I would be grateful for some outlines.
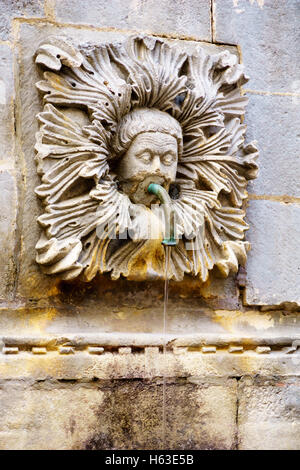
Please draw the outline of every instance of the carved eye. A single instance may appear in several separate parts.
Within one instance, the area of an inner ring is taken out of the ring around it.
[[[176,157],[172,154],[165,154],[162,159],[163,164],[166,165],[170,165],[174,162],[175,158]]]
[[[143,153],[140,155],[139,156],[139,160],[140,158],[143,162],[147,163],[150,162],[151,158],[151,156],[149,152],[145,152]]]

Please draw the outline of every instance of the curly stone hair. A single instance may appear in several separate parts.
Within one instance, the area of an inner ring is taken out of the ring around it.
[[[116,134],[113,143],[113,147],[117,156],[120,157],[127,151],[133,141],[139,134],[147,132],[159,132],[171,135],[176,138],[178,145],[178,157],[181,158],[183,147],[182,134],[182,130],[179,122],[167,113],[154,108],[137,108],[124,116],[118,125]]]

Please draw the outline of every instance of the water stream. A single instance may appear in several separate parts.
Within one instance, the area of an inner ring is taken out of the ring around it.
[[[171,246],[165,246],[165,274],[164,295],[164,299],[163,322],[163,434],[162,439],[163,449],[166,449],[166,375],[167,365],[166,348],[167,342],[166,333],[167,317],[168,295],[169,274],[170,264]]]

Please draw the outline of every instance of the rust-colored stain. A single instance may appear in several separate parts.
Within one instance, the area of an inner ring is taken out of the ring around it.
[[[53,307],[48,308],[38,309],[34,309],[34,311],[29,315],[29,319],[28,322],[33,329],[41,334],[46,334],[45,328],[51,323],[56,316],[57,314],[57,309]]]
[[[52,283],[44,289],[41,284],[41,273],[37,273],[36,275],[28,276],[26,279],[26,290],[28,293],[27,297],[34,299],[39,299],[56,297],[60,292],[59,286],[60,282],[59,279],[51,279]]]
[[[164,270],[164,266],[165,258],[164,249],[162,245],[160,240],[147,240],[143,247],[139,250],[135,256],[133,256],[129,263],[128,268],[129,275],[128,276],[128,280],[145,280],[147,275],[152,272],[154,276],[163,276]],[[149,266],[150,268],[150,273],[149,272]]]
[[[227,331],[231,333],[237,333],[242,324],[256,329],[262,331],[266,330],[274,326],[274,320],[270,314],[263,314],[260,312],[254,310],[248,311],[242,311],[236,310],[234,311],[216,310],[212,320],[220,324]]]

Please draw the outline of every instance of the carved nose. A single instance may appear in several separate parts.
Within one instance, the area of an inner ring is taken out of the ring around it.
[[[159,155],[155,155],[152,160],[152,170],[155,171],[160,170],[161,168],[161,164]]]

